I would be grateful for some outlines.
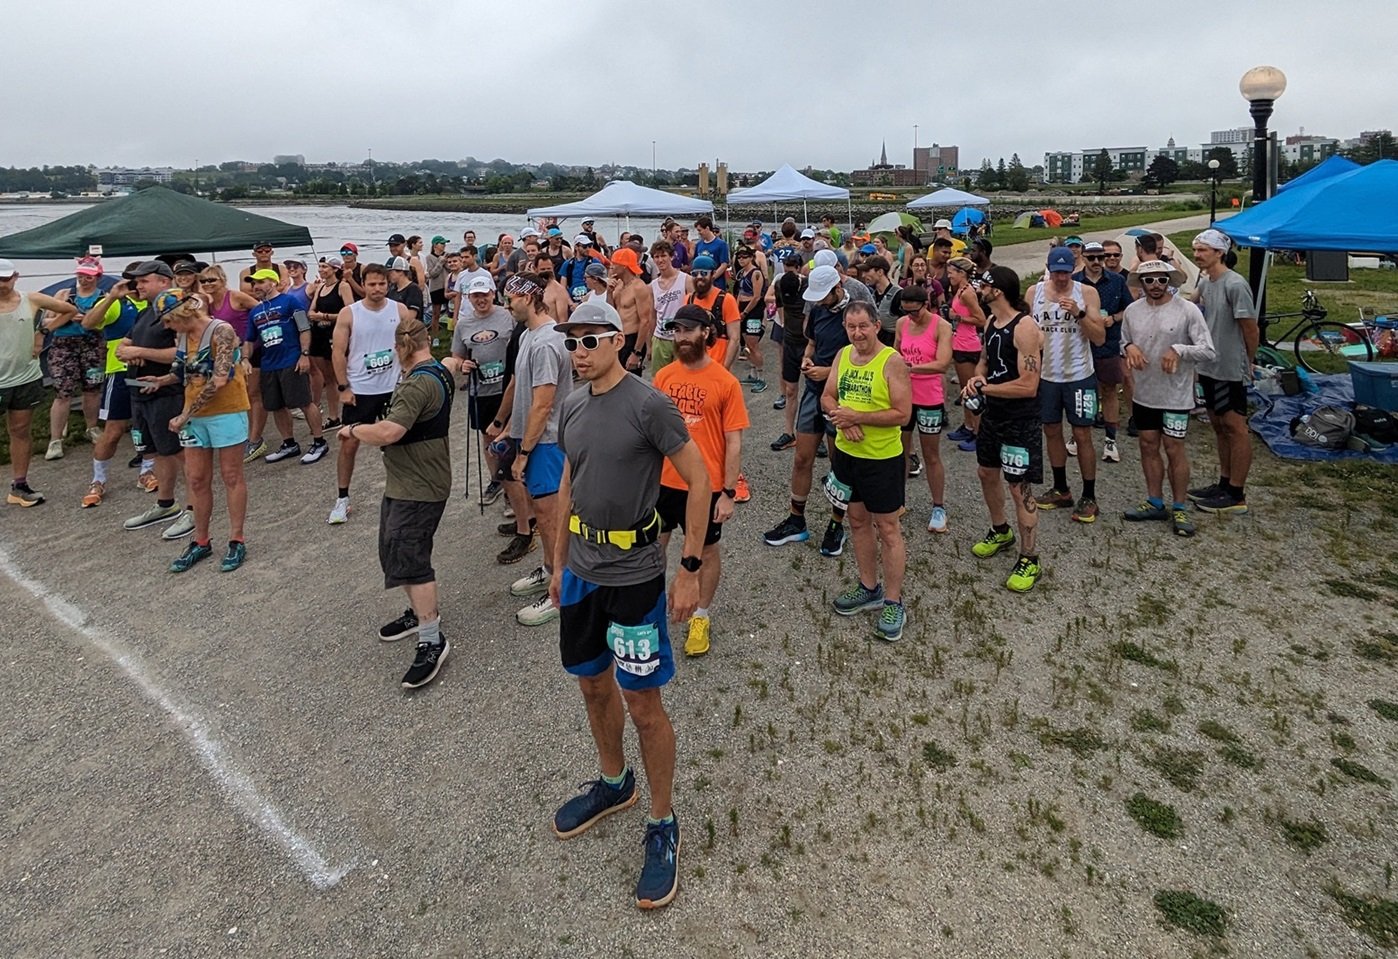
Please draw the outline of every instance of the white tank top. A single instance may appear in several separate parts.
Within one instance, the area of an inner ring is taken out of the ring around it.
[[[392,393],[398,382],[400,370],[395,351],[395,336],[399,321],[398,303],[389,299],[380,310],[375,311],[368,308],[362,300],[351,303],[352,327],[348,348],[347,365],[349,384],[354,393],[362,395],[378,395]]]
[[[1086,308],[1080,282],[1072,282],[1071,296],[1077,307],[1073,314],[1064,313],[1055,299],[1049,299],[1048,284],[1046,280],[1036,285],[1031,309],[1044,334],[1042,379],[1054,383],[1068,383],[1090,378],[1095,375],[1090,341],[1080,325],[1075,313]]]
[[[658,275],[651,283],[653,293],[656,321],[654,337],[661,340],[673,340],[673,333],[665,332],[663,328],[667,320],[672,319],[679,308],[684,303],[686,273],[678,272],[668,287],[664,286],[662,280]]]

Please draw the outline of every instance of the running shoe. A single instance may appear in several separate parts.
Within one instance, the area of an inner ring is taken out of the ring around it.
[[[941,506],[934,506],[931,512],[928,523],[927,528],[929,532],[941,534],[948,532],[948,517],[946,509]]]
[[[546,593],[533,603],[518,611],[516,615],[517,622],[521,625],[532,627],[544,625],[555,620],[559,617],[559,611],[554,605],[549,595]]]
[[[136,468],[142,465],[144,457],[140,452],[137,452],[127,464],[128,468]]]
[[[740,473],[735,486],[735,493],[734,502],[738,504],[748,503],[751,499],[751,494],[749,485],[745,475]]]
[[[502,512],[503,518],[511,520],[516,519],[516,513],[513,507],[507,503]]]
[[[845,541],[845,528],[843,524],[832,519],[828,523],[819,551],[822,556],[833,558],[842,555]]]
[[[1188,538],[1195,536],[1195,528],[1186,509],[1172,509],[1171,514],[1173,531],[1178,536]]]
[[[1087,524],[1094,523],[1099,515],[1099,508],[1095,500],[1084,496],[1079,499],[1070,517],[1074,521]]]
[[[529,573],[513,582],[509,589],[511,595],[520,598],[525,598],[548,592],[551,575],[542,565],[535,568]]]
[[[1236,514],[1240,515],[1248,513],[1248,507],[1245,499],[1237,499],[1228,493],[1224,492],[1217,496],[1205,499],[1199,499],[1195,501],[1196,508],[1205,512],[1221,514]]]
[[[804,517],[788,515],[775,527],[764,534],[763,538],[767,545],[775,547],[809,540],[810,535]]]
[[[402,678],[401,685],[403,689],[418,689],[432,682],[438,674],[450,651],[450,645],[445,637],[441,636],[439,642],[435,643],[420,641],[416,647],[414,661]]]
[[[959,442],[974,438],[975,433],[968,429],[964,424],[946,435],[948,439],[955,442]]]
[[[44,457],[46,461],[53,461],[62,459],[64,455],[63,439],[53,439],[49,443]]]
[[[497,556],[497,564],[502,565],[511,565],[520,561],[533,550],[536,544],[537,539],[531,527],[531,533],[525,534],[511,533],[512,539],[507,545]],[[513,529],[513,524],[509,524]]]
[[[325,456],[328,451],[328,443],[323,438],[314,438],[310,447],[300,459],[299,462],[303,465],[309,465],[317,462]]]
[[[759,394],[766,391],[768,386],[764,379],[754,378],[748,381],[751,384],[749,392],[753,394]]]
[[[828,458],[828,450],[825,438],[823,436],[819,442],[815,454],[817,458],[823,459]]]
[[[881,608],[884,603],[884,592],[881,583],[871,590],[861,583],[857,583],[838,595],[833,602],[834,610],[841,615],[852,616],[866,610]]]
[[[158,489],[158,481],[153,470],[139,474],[136,483],[137,487],[143,491],[149,493],[155,493]]]
[[[784,410],[787,405],[787,397],[783,395],[773,402],[773,410]]]
[[[1104,440],[1103,453],[1103,461],[1108,462],[1119,463],[1121,459],[1116,439],[1108,438]]]
[[[164,522],[177,519],[184,511],[181,507],[174,505],[167,507],[161,507],[158,503],[143,512],[124,521],[123,528],[127,530],[136,530]]]
[[[1009,529],[1002,533],[996,531],[992,528],[987,533],[983,539],[972,546],[972,553],[979,558],[988,558],[994,556],[1002,549],[1011,545],[1015,542],[1015,533]]]
[[[43,495],[29,487],[27,483],[12,484],[7,499],[7,504],[27,508],[39,505],[46,501]]]
[[[1134,417],[1129,417],[1126,429],[1128,437],[1135,438],[1140,434]]]
[[[260,439],[255,441],[249,440],[247,444],[247,450],[245,454],[244,463],[249,464],[254,462],[267,454],[269,449],[264,439]]]
[[[81,508],[87,509],[101,505],[105,494],[105,485],[100,482],[94,481],[90,486],[88,491],[81,500]]]
[[[1068,456],[1075,457],[1078,455],[1076,440],[1072,438],[1069,438],[1065,440],[1066,451]]]
[[[343,425],[341,418],[329,418],[323,422],[323,432],[327,432],[338,431]]]
[[[976,453],[977,445],[975,435],[965,440],[961,441],[956,445],[959,451]]]
[[[908,468],[907,477],[912,478],[920,476],[923,471],[923,465],[917,453],[910,453],[908,460]]]
[[[297,419],[304,420],[305,418],[305,414],[303,410],[299,408],[294,408],[289,411],[291,416]]]
[[[275,463],[293,457],[300,457],[302,454],[301,446],[293,439],[288,439],[283,441],[280,447],[265,456],[265,461],[269,463]]]
[[[192,510],[184,509],[172,525],[166,528],[162,533],[162,540],[171,541],[190,535],[194,531],[195,521]]]
[[[1213,483],[1203,487],[1188,490],[1187,495],[1190,499],[1196,501],[1216,498],[1225,492],[1218,483]]]
[[[888,642],[895,642],[901,639],[906,621],[906,611],[903,603],[885,600],[881,613],[876,623],[876,628],[878,636]]]
[[[770,444],[770,448],[774,451],[782,451],[794,447],[796,440],[794,435],[787,433],[782,433]]]
[[[414,634],[418,631],[419,621],[412,609],[408,608],[396,619],[386,624],[379,629],[378,634],[379,641],[388,642],[397,641]]]
[[[1164,506],[1156,507],[1148,501],[1143,501],[1134,509],[1125,511],[1123,515],[1124,520],[1131,522],[1164,521],[1170,519],[1170,514]]]
[[[630,808],[637,801],[635,774],[627,767],[621,785],[613,786],[600,778],[580,785],[585,791],[564,803],[555,813],[553,827],[556,836],[561,839],[569,839],[584,832],[607,816]]]
[[[1041,568],[1036,559],[1020,556],[1015,566],[1006,581],[1006,585],[1010,590],[1022,593],[1030,591],[1041,576]]]
[[[678,889],[680,834],[677,818],[672,814],[668,822],[655,823],[647,822],[643,845],[645,852],[643,867],[636,888],[636,905],[643,909],[655,909],[668,905],[674,898]]]
[[[512,537],[518,535],[526,535],[518,533],[516,521],[511,520],[497,525],[497,534],[503,537]],[[531,534],[534,530],[534,526],[531,522],[530,526]]]
[[[104,432],[102,428],[96,427],[91,427],[86,430],[86,435],[89,442],[94,444],[100,439]]]
[[[351,510],[350,501],[348,497],[341,497],[336,499],[328,518],[327,523],[331,525],[337,525],[346,523]]]
[[[1070,492],[1051,488],[1036,498],[1037,505],[1042,509],[1050,510],[1060,508],[1071,508],[1075,506],[1075,502]]]
[[[711,621],[709,617],[696,615],[690,618],[688,624],[688,631],[684,649],[686,656],[697,657],[706,654],[710,649],[710,633]]]
[[[482,504],[488,506],[494,504],[503,492],[503,486],[497,481],[492,480],[486,487],[482,493],[481,500]]]
[[[179,556],[170,563],[169,571],[173,573],[182,573],[187,571],[199,562],[211,557],[213,552],[210,544],[200,544],[196,542],[190,542]]]
[[[230,541],[228,550],[220,564],[220,572],[233,572],[242,566],[246,558],[246,547],[244,543],[239,541]]]

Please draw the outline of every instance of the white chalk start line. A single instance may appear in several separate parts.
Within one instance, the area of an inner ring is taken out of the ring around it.
[[[226,749],[214,736],[205,720],[154,681],[138,657],[97,627],[88,625],[85,612],[22,572],[4,547],[0,545],[0,571],[39,600],[54,617],[72,629],[115,664],[141,691],[148,699],[165,711],[187,739],[196,757],[231,801],[281,847],[314,888],[322,890],[333,888],[353,867],[354,863],[333,867],[307,839],[290,826],[276,806],[260,793],[250,777],[239,768]]]

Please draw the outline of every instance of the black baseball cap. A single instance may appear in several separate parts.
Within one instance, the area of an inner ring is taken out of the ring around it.
[[[397,245],[406,243],[406,237],[400,233],[395,233],[390,236],[387,241],[388,245]]]

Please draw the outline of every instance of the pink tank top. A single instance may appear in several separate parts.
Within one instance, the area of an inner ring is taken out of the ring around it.
[[[953,336],[953,349],[957,351],[972,352],[981,352],[982,346],[978,328],[969,322],[970,310],[961,300],[957,294],[952,294],[951,311],[961,321],[956,324]]]
[[[209,314],[213,317],[227,322],[233,327],[241,341],[247,340],[249,311],[232,308],[231,301],[231,291],[226,291],[222,302],[218,307],[209,309]]]
[[[911,319],[905,319],[900,342],[900,354],[911,367],[937,361],[937,317],[932,320],[921,333],[916,333]],[[912,372],[910,376],[913,405],[934,407],[944,403],[944,374]]]

